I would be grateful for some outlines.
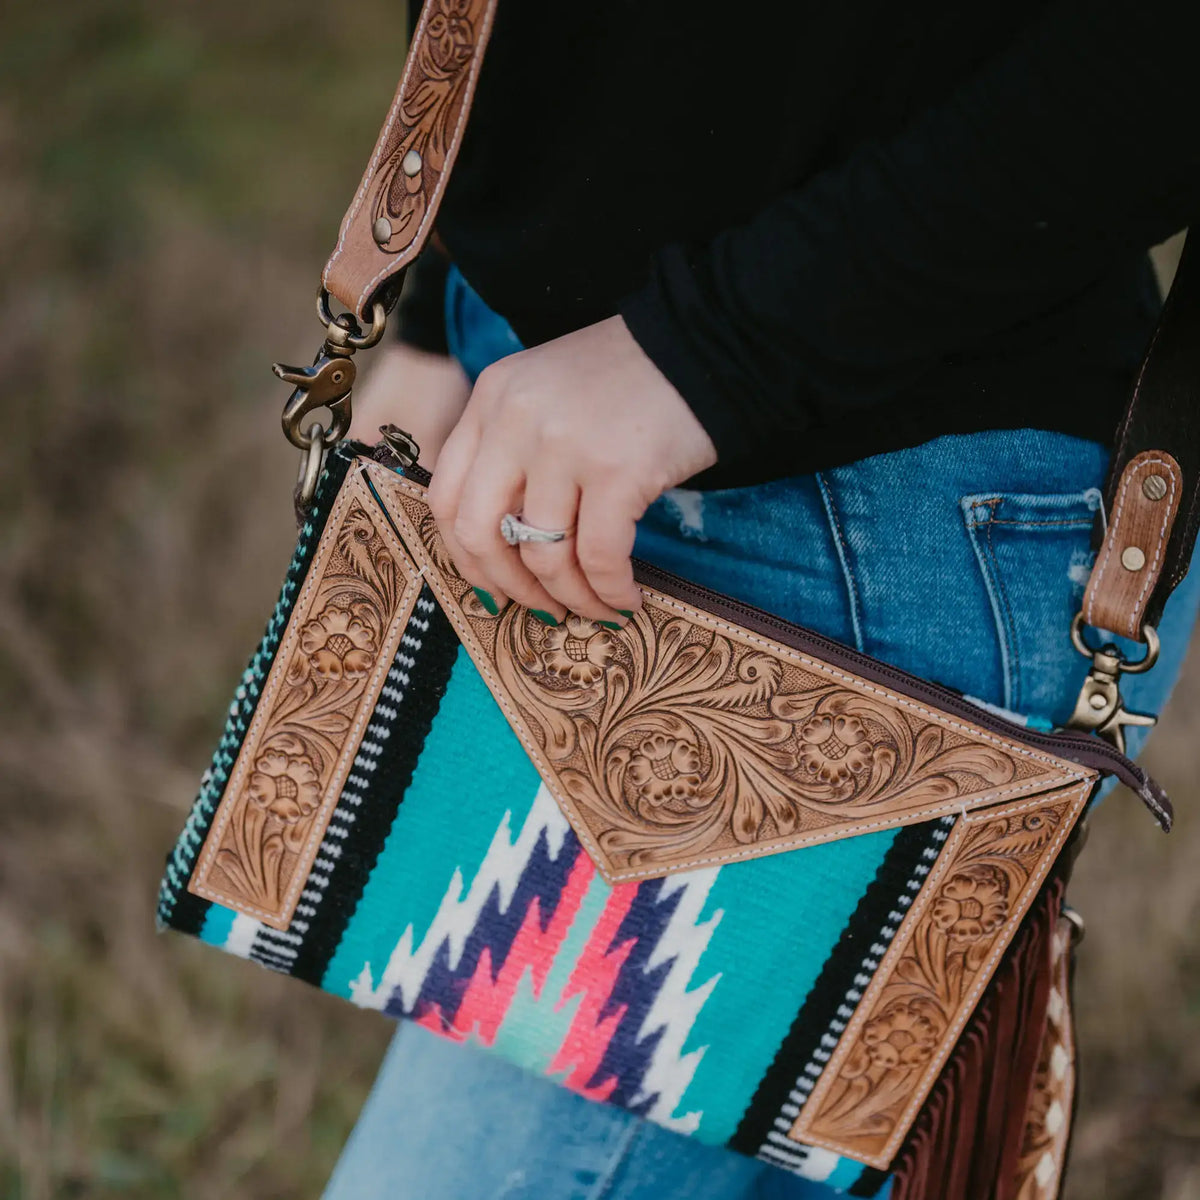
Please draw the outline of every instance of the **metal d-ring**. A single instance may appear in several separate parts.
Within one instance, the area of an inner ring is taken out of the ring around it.
[[[387,321],[387,310],[383,303],[376,301],[371,308],[372,323],[368,333],[354,332],[360,327],[349,313],[335,318],[330,307],[330,294],[323,285],[317,293],[317,309],[319,320],[326,331],[329,342],[333,345],[346,346],[356,350],[370,348],[377,344],[383,336]]]
[[[1146,652],[1141,659],[1130,661],[1119,655],[1121,672],[1128,674],[1139,674],[1150,670],[1158,660],[1161,644],[1155,627],[1151,625],[1144,625],[1143,630]],[[1115,647],[1091,647],[1083,637],[1084,618],[1082,610],[1075,615],[1072,622],[1070,632],[1072,644],[1080,654],[1093,660],[1098,653],[1109,653],[1116,654]]]

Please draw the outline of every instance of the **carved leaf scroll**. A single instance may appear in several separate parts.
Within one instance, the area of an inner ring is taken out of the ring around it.
[[[960,819],[844,1034],[788,1136],[803,1143],[825,1147],[886,1169],[998,961],[1087,800],[1087,784]]]
[[[194,893],[259,918],[278,928],[286,928],[326,828],[420,586],[419,577],[361,479],[351,474],[341,489],[269,674],[253,723],[239,754],[189,888]]]
[[[427,558],[431,582],[466,646],[551,789],[607,879],[621,880],[769,853],[1035,793],[1081,775],[1075,765],[1024,750],[810,660],[787,648],[643,588],[644,606],[624,629],[613,632],[576,615],[549,629],[517,605],[489,616],[448,560],[418,486],[378,468],[368,469],[414,556]]]
[[[470,63],[475,54],[487,0],[427,0],[423,27],[412,45],[412,59],[407,68],[407,86],[402,93],[390,141],[375,180],[372,219],[387,218],[392,232],[383,247],[388,250],[402,249],[412,241],[424,218],[434,190],[446,169],[457,123],[467,93]]]

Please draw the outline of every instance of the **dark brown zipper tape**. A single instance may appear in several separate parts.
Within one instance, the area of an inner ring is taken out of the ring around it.
[[[634,580],[701,610],[745,628],[875,684],[891,688],[910,699],[923,703],[988,731],[1119,779],[1139,797],[1164,831],[1169,831],[1173,822],[1173,808],[1167,794],[1147,772],[1116,749],[1094,735],[1072,730],[1039,731],[1003,718],[942,685],[928,681],[749,604],[728,597],[645,562],[634,559]],[[416,464],[403,468],[403,474],[422,486],[428,486],[431,476],[425,469]],[[372,460],[395,468],[397,456],[384,445],[369,451]]]

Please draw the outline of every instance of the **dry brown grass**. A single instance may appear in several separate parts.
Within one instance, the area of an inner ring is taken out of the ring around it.
[[[154,882],[192,796],[230,691],[272,601],[293,535],[287,500],[294,463],[282,449],[269,355],[303,359],[317,338],[310,302],[323,248],[391,90],[403,50],[401,6],[360,2],[352,22],[326,5],[134,4],[90,0],[66,6],[26,6],[7,16],[0,64],[0,224],[5,435],[0,444],[2,568],[0,583],[0,1193],[11,1200],[74,1196],[251,1198],[315,1196],[361,1100],[387,1033],[384,1022],[193,944],[153,934]]]
[[[301,361],[316,339],[310,297],[322,254],[396,76],[401,56],[401,6],[365,0],[346,10],[318,4],[75,0],[6,12],[0,66],[0,358],[5,436],[0,441],[0,1195],[7,1200],[121,1196],[136,1200],[264,1200],[315,1197],[361,1100],[388,1031],[381,1020],[183,940],[153,934],[154,885],[219,726],[224,703],[272,601],[293,537],[287,503],[293,463],[276,430],[280,395],[265,369],[270,355]],[[1197,787],[1193,778],[1200,682],[1187,684],[1152,754],[1181,809],[1180,833],[1163,840],[1133,805],[1111,802],[1099,818],[1075,895],[1093,925],[1084,956],[1082,1018],[1089,1065],[1072,1194],[1080,1200],[1183,1200],[1200,1196],[1200,1046],[1195,1015],[1200,989]]]

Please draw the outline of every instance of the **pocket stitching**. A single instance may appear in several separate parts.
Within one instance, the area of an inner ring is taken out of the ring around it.
[[[993,564],[992,577],[999,592],[1007,628],[1007,638],[1010,650],[1005,656],[1005,707],[1013,711],[1020,711],[1021,698],[1020,693],[1020,651],[1012,607],[992,541],[992,531],[997,522],[991,519],[987,524],[986,538],[988,555]],[[998,497],[991,509],[993,516],[1002,501]]]
[[[1004,707],[1019,712],[1022,701],[1021,654],[1011,600],[992,538],[992,526],[1003,526],[1011,529],[1035,531],[1046,528],[1065,530],[1088,530],[1092,528],[1094,507],[1087,501],[1092,488],[1078,496],[1055,493],[1054,498],[1061,500],[1080,500],[1089,506],[1089,515],[1084,517],[1038,520],[1006,519],[998,516],[1007,497],[1003,494],[986,493],[963,496],[959,499],[965,526],[979,567],[993,617],[1004,696]],[[1024,494],[1017,499],[1032,501],[1042,497]],[[981,509],[987,514],[981,518],[978,514]]]

